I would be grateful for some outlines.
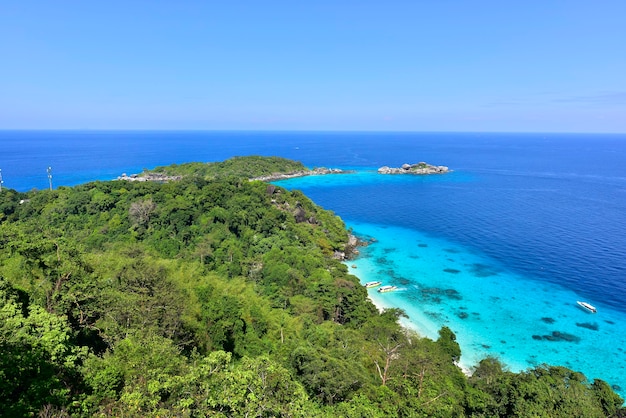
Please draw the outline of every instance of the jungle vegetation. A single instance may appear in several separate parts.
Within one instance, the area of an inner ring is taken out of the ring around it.
[[[182,180],[168,183],[113,181],[22,193],[4,188],[0,195],[0,415],[10,417],[103,417],[107,416],[188,417],[591,417],[626,416],[622,400],[604,380],[588,381],[584,375],[563,367],[543,365],[520,373],[511,373],[495,358],[484,359],[469,378],[454,364],[462,354],[452,329],[442,327],[437,340],[426,339],[399,326],[402,310],[390,309],[380,313],[371,303],[364,288],[335,255],[347,251],[348,233],[340,217],[319,207],[301,193],[247,178],[274,172],[299,170],[302,165],[279,158],[243,157],[216,164],[192,163],[157,170],[183,176]]]

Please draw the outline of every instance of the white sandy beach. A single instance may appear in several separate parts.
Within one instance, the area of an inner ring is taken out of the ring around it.
[[[437,337],[437,332],[435,332],[435,336],[433,337],[431,332],[427,332],[425,327],[420,327],[420,325],[410,317],[406,318],[400,318],[399,322],[401,326],[412,331],[416,332],[419,336],[436,339]],[[376,289],[368,289],[368,297],[381,314],[385,309],[394,308],[398,308],[403,309],[399,306],[394,306],[377,293]],[[363,284],[374,279],[367,277],[362,273],[357,275],[358,268],[358,265],[351,261],[349,268],[350,273],[358,277],[361,283]],[[468,377],[472,375],[472,367],[461,360],[456,364],[463,372]],[[463,352],[463,347],[461,347],[461,352]],[[356,265],[357,267],[351,267]]]

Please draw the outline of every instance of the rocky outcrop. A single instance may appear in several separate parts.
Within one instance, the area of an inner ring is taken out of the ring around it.
[[[249,180],[271,181],[287,179],[308,176],[315,175],[338,174],[343,174],[348,172],[340,169],[328,168],[320,167],[322,168],[316,168],[312,170],[306,170],[298,171],[290,173],[274,173],[269,175],[252,178]]]
[[[130,176],[124,173],[116,179],[118,180],[127,181],[137,181],[141,182],[150,181],[160,182],[175,181],[181,180],[183,176],[169,176],[164,174],[158,173],[153,173],[131,174]]]
[[[359,256],[358,246],[366,246],[369,244],[366,242],[361,240],[357,237],[351,234],[350,234],[348,238],[344,251],[335,251],[333,258],[343,261],[353,259]]]
[[[449,172],[449,168],[445,166],[436,166],[428,164],[424,162],[421,162],[416,164],[404,164],[400,167],[393,168],[393,167],[384,166],[379,168],[378,171],[379,174],[411,174],[420,175],[437,174],[441,174]]]

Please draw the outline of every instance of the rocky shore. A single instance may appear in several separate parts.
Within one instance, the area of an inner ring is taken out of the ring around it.
[[[169,176],[164,174],[156,173],[150,173],[134,174],[128,175],[124,173],[116,179],[118,180],[129,181],[137,181],[141,182],[150,181],[160,182],[175,181],[181,180],[183,176]]]
[[[320,168],[316,168],[312,170],[303,170],[290,173],[274,173],[269,175],[252,178],[249,180],[271,181],[287,179],[308,176],[315,175],[338,174],[344,174],[350,172],[339,169],[327,168],[322,167]]]
[[[379,174],[413,174],[417,175],[440,174],[446,173],[450,171],[448,167],[444,166],[436,166],[428,164],[424,162],[422,162],[415,164],[404,164],[400,167],[392,167],[384,166],[379,168],[378,171]]]
[[[250,180],[271,181],[301,177],[314,175],[343,174],[351,172],[339,169],[322,167],[309,170],[304,170],[288,173],[275,173],[268,175],[248,179]],[[164,182],[181,180],[184,177],[179,175],[174,176],[158,173],[143,172],[139,174],[134,174],[128,175],[125,173],[117,177],[117,180],[145,182],[147,181]]]

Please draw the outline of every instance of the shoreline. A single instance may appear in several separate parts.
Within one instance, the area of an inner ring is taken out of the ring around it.
[[[248,179],[251,181],[263,181],[267,182],[284,180],[303,177],[310,176],[322,175],[335,174],[349,174],[353,171],[346,171],[341,169],[335,168],[331,168],[319,167],[311,170],[307,170],[294,172],[290,173],[274,173],[269,175],[252,178]]]
[[[432,340],[437,340],[440,327],[448,326],[455,334],[461,349],[461,358],[457,366],[467,375],[476,370],[481,361],[489,357],[497,358],[505,370],[514,373],[529,372],[542,365],[561,366],[583,374],[589,383],[598,378],[608,383],[616,393],[624,397],[624,353],[620,348],[626,326],[622,315],[597,300],[589,300],[600,310],[594,315],[581,309],[575,302],[585,297],[559,284],[544,282],[509,270],[496,260],[450,241],[430,236],[413,229],[364,222],[348,223],[353,234],[370,239],[376,238],[376,244],[361,252],[361,256],[350,262],[358,269],[349,270],[363,284],[369,281],[381,281],[383,285],[398,285],[397,291],[381,294],[374,289],[367,289],[368,296],[377,309],[394,308],[403,309],[410,318],[399,318],[400,325]],[[587,355],[590,350],[609,361],[600,364]],[[565,335],[561,340],[554,336]]]
[[[430,338],[424,330],[415,322],[409,317],[399,319],[399,323],[403,329],[414,331],[419,336],[425,338]],[[394,308],[403,309],[393,305],[387,304],[380,300],[367,289],[368,294],[368,298],[381,314],[385,309]],[[454,364],[468,377],[472,377],[472,370],[474,367],[469,365],[463,361],[463,347],[461,347],[461,360]],[[366,277],[364,277],[356,273],[357,267],[353,267],[355,260],[352,260],[352,264],[345,263],[348,267],[351,274],[357,277],[362,285],[370,280]]]

